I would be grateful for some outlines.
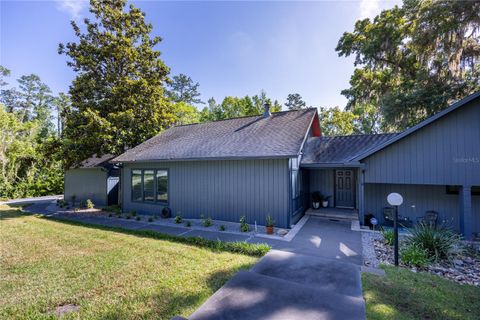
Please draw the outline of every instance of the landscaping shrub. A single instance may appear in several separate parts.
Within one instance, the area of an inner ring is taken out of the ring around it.
[[[461,236],[444,226],[435,226],[420,223],[416,225],[411,232],[411,236],[406,239],[406,245],[416,246],[423,249],[427,252],[429,258],[437,261],[443,259],[450,259],[456,248],[459,247]]]
[[[219,230],[220,231],[225,231],[226,229],[227,228],[223,225],[220,225]]]
[[[132,216],[128,215],[124,218],[129,219],[131,219],[131,217]]]
[[[245,216],[241,216],[240,221],[240,231],[243,232],[248,232],[250,231],[250,227],[246,221],[246,217]]]
[[[430,260],[428,253],[425,249],[415,246],[410,244],[402,248],[400,252],[400,258],[403,263],[407,265],[414,266],[420,268],[424,268],[429,264]]]
[[[136,218],[136,221],[140,221],[141,219],[140,215],[139,217],[138,215]]]
[[[213,225],[213,223],[211,217],[203,218],[203,214],[202,217],[202,225],[205,227],[209,227]]]
[[[394,243],[394,231],[392,230],[386,230],[382,228],[381,231],[382,234],[384,239],[384,243],[387,245],[392,246]]]
[[[191,225],[191,221],[186,221],[185,226],[187,227],[191,227],[192,223]]]
[[[94,207],[94,203],[89,199],[87,199],[86,202],[86,208],[89,209],[93,209]]]
[[[148,222],[153,222],[154,220],[154,218],[153,217],[149,217],[148,220]]]
[[[135,210],[131,210],[133,211],[130,211],[130,215],[133,217],[135,217],[137,214]]]
[[[73,194],[71,197],[72,206],[75,206],[76,198],[75,194],[74,196]]]
[[[182,223],[183,220],[181,216],[179,215],[178,214],[175,218],[175,223],[179,224]]]
[[[82,208],[86,208],[87,206],[86,202],[84,201],[80,201],[79,203],[79,207]]]

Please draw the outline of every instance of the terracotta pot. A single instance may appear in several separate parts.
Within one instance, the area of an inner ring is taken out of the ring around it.
[[[274,227],[272,226],[268,227],[270,226],[267,226],[266,229],[267,234],[273,234],[273,231]]]

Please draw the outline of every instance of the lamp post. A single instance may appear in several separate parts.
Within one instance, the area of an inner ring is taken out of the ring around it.
[[[398,266],[399,245],[398,240],[398,206],[400,206],[403,202],[403,197],[398,193],[390,193],[387,198],[387,200],[390,205],[394,206],[395,210],[394,217],[394,260],[395,266]]]

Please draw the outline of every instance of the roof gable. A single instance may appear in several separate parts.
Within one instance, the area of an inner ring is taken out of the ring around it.
[[[252,158],[268,158],[291,157],[299,155],[302,144],[314,118],[317,113],[316,108],[310,108],[294,111],[289,111],[274,113],[269,117],[255,116],[229,119],[225,120],[173,127],[127,151],[113,160],[115,162],[155,161],[182,160]]]
[[[373,147],[366,150],[351,160],[359,161],[377,152],[398,141],[404,138],[426,126],[452,112],[474,100],[480,98],[480,91],[477,92],[466,97],[454,103],[444,110],[440,112],[410,128],[404,131],[393,138],[386,141],[382,144]]]

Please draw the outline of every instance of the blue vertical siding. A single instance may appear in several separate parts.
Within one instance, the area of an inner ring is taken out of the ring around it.
[[[365,167],[365,183],[371,183],[426,184],[431,185],[480,185],[480,105],[478,101],[473,101],[404,138],[364,159]]]
[[[417,217],[423,216],[427,210],[434,210],[439,212],[439,222],[444,221],[457,231],[460,231],[459,218],[459,195],[447,194],[445,186],[427,185],[384,184],[365,184],[365,213],[373,213],[383,224],[383,208],[389,206],[386,200],[388,193],[395,192],[401,193],[405,201],[399,209],[400,214],[410,218],[414,223]],[[473,214],[473,232],[480,232],[480,196],[472,196]]]
[[[307,171],[310,175],[310,192],[314,192],[319,191],[323,195],[327,196],[331,196],[331,200],[329,202],[329,207],[334,207],[334,169],[311,169]]]
[[[241,215],[245,215],[249,223],[256,222],[262,226],[265,222],[265,215],[272,214],[278,227],[287,227],[289,211],[289,196],[288,192],[289,184],[288,159],[270,159],[266,160],[235,160],[213,161],[190,161],[124,164],[122,171],[122,181],[123,211],[135,210],[142,213],[151,214],[159,214],[164,207],[160,205],[134,202],[131,201],[131,169],[165,168],[169,170],[169,206],[172,210],[174,215],[179,214],[186,218],[198,218],[202,215],[209,216],[213,219],[238,222]]]

